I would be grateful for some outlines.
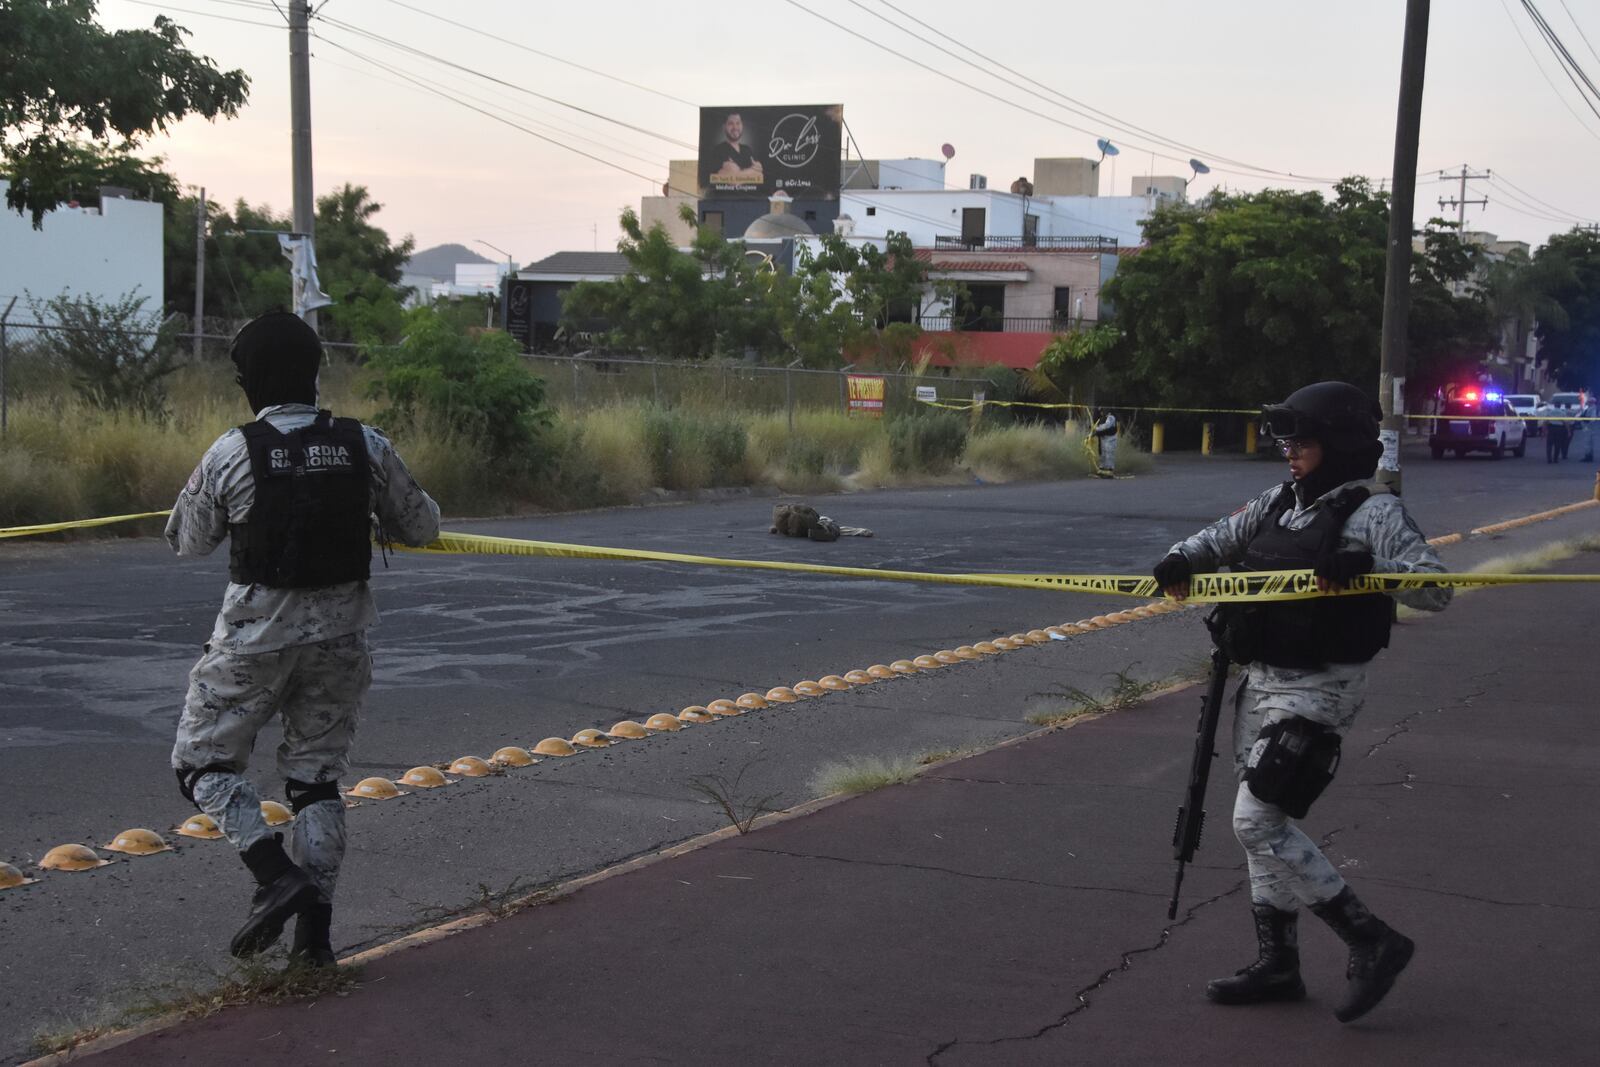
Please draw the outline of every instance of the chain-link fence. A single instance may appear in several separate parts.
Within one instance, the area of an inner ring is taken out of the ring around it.
[[[882,390],[867,389],[868,406],[890,416],[914,410],[921,399],[966,401],[993,390],[987,379],[939,374],[809,369],[730,361],[684,362],[634,358],[542,356],[526,356],[529,365],[545,382],[551,406],[580,411],[626,402],[771,413],[823,408],[849,410],[851,375],[882,378]],[[159,410],[166,399],[165,384],[179,368],[225,363],[237,322],[207,319],[197,334],[186,316],[175,315],[135,327],[124,323],[104,328],[39,322],[36,313],[22,317],[0,310],[0,436],[21,406],[58,411],[75,398],[105,408]],[[362,361],[358,345],[326,343],[329,361],[353,368]]]

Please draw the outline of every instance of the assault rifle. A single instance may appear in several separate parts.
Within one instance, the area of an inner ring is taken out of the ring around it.
[[[1200,715],[1185,800],[1178,813],[1173,841],[1174,857],[1177,861],[1176,877],[1167,915],[1169,919],[1175,919],[1186,862],[1192,862],[1201,837],[1205,815],[1204,804],[1211,762],[1214,756],[1215,737],[1228,676],[1230,660],[1228,654],[1220,648],[1214,648],[1211,657],[1211,672]]]

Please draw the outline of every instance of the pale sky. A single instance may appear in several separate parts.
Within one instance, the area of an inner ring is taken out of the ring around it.
[[[1358,173],[1387,180],[1391,172],[1404,0],[1221,0],[990,5],[961,0],[744,0],[738,3],[667,4],[634,0],[454,0],[327,0],[313,21],[312,74],[315,185],[319,196],[345,181],[366,185],[384,208],[378,220],[396,239],[410,233],[421,248],[453,240],[497,259],[487,240],[523,264],[560,249],[614,248],[619,210],[659,191],[672,158],[692,158],[699,107],[840,103],[856,143],[868,158],[938,157],[944,142],[956,148],[945,182],[962,189],[975,171],[1003,189],[1042,156],[1096,156],[1099,135],[1118,143],[1114,192],[1126,195],[1132,175],[1150,172],[1152,146],[1157,174],[1187,174],[1191,154],[1214,167],[1191,186],[1192,196],[1219,184],[1238,189],[1329,186],[1225,171],[1224,157],[1257,168],[1328,179]],[[1469,183],[1467,227],[1537,244],[1576,221],[1600,223],[1600,122],[1558,67],[1518,0],[1434,0],[1419,162],[1418,223],[1441,212],[1436,200],[1459,195],[1459,181],[1438,182],[1438,171],[1492,170],[1493,179]],[[253,79],[247,110],[230,122],[187,121],[150,143],[183,181],[229,203],[240,197],[287,212],[290,196],[287,30],[270,0],[101,0],[101,20],[111,28],[147,25],[161,11],[192,31],[191,48]],[[1534,0],[1593,82],[1600,85],[1600,6],[1589,0]],[[523,126],[638,174],[624,173],[406,83],[335,45],[366,55]],[[817,18],[817,14],[1028,109],[1032,114],[941,78]],[[341,22],[517,86],[508,87],[362,37]],[[1052,90],[1111,117],[1072,115]],[[531,53],[530,48],[637,84],[637,88]],[[963,64],[896,27],[905,27],[977,63]],[[1193,148],[1162,147],[1130,125]],[[1102,196],[1113,193],[1110,163],[1102,169]],[[632,130],[561,105],[565,103],[627,124]],[[424,10],[480,30],[448,26]]]

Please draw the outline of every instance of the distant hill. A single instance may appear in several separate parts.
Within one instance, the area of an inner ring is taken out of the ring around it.
[[[401,268],[404,273],[431,277],[442,282],[453,282],[455,278],[455,268],[457,264],[487,264],[495,261],[483,256],[460,244],[450,243],[423,250],[414,254]]]

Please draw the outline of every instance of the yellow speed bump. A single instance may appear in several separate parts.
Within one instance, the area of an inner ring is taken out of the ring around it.
[[[8,863],[0,862],[0,890],[36,883],[37,879],[27,877],[22,870]]]
[[[843,676],[843,680],[853,686],[870,684],[878,679],[867,671],[857,669],[849,671]],[[886,666],[884,671],[888,671]],[[888,672],[891,676],[893,672]]]
[[[494,771],[488,762],[479,757],[469,755],[457,758],[449,767],[449,772],[466,777],[482,777],[491,775]]]
[[[39,864],[41,868],[53,870],[79,871],[107,865],[112,861],[103,859],[95,852],[87,846],[76,843],[59,845],[49,850]]]
[[[613,742],[597,729],[590,728],[579,731],[572,739],[572,745],[591,748],[598,748],[609,747]]]
[[[528,750],[519,746],[505,746],[496,750],[491,757],[491,762],[508,767],[523,767],[531,765],[537,761]]]
[[[452,780],[448,778],[437,768],[427,765],[410,768],[397,782],[421,789],[433,789],[453,784]]]
[[[158,834],[152,830],[141,828],[133,828],[120,832],[112,842],[104,846],[107,850],[130,855],[140,856],[169,851],[173,848]]]
[[[795,703],[799,698],[793,689],[779,686],[769,690],[765,697],[768,702],[775,703]]]
[[[1104,628],[1113,625],[1110,614],[1098,615],[1088,620],[1088,624],[1097,629]]]
[[[647,737],[649,732],[642,724],[631,720],[624,720],[616,724],[606,733],[607,737],[614,739],[641,739]]]
[[[844,691],[851,688],[851,683],[838,675],[828,675],[819,679],[817,684],[823,689],[829,691]]]
[[[866,672],[869,676],[877,680],[887,680],[895,678],[904,673],[913,673],[915,669],[910,665],[909,661],[901,660],[889,665],[875,664],[869,667]],[[903,670],[900,665],[904,665],[909,670]]]
[[[992,641],[980,641],[975,643],[971,647],[977,652],[983,655],[996,655],[1004,651]]]
[[[549,737],[540,741],[532,750],[535,754],[556,757],[564,757],[576,755],[576,751],[570,742],[560,737]]]
[[[281,826],[293,821],[293,814],[287,806],[279,802],[271,800],[263,800],[260,805],[262,817],[269,826]]]
[[[911,660],[911,665],[918,669],[926,670],[937,669],[944,665],[934,656],[928,655],[920,655]]]
[[[981,658],[981,653],[978,652],[974,646],[968,645],[962,645],[953,650],[956,657],[965,661],[975,660]]]
[[[352,789],[348,790],[346,795],[375,800],[385,800],[405,795],[398,787],[394,781],[380,777],[369,777],[358,782]]]
[[[224,836],[210,815],[199,813],[190,817],[173,831],[181,836],[197,839],[208,840],[215,840]]]
[[[1042,629],[1035,629],[1027,632],[1024,636],[1025,640],[1030,644],[1036,645],[1049,643],[1050,639],[1049,635]]]
[[[658,713],[648,717],[644,724],[645,729],[655,732],[672,732],[681,730],[683,724],[674,716],[664,713]]]
[[[735,701],[736,705],[746,710],[758,710],[768,706],[768,702],[762,694],[751,692],[740,695]]]
[[[934,658],[941,664],[946,665],[954,665],[962,662],[961,658],[952,650],[942,650],[933,654]]]
[[[996,637],[991,642],[994,646],[1002,651],[1011,651],[1021,647],[1018,642],[1009,637]]]
[[[712,701],[706,707],[708,712],[719,717],[742,715],[744,710],[733,701],[725,698]]]
[[[716,720],[706,707],[697,705],[687,707],[681,710],[677,717],[682,723],[704,723]]]
[[[1092,632],[1092,628],[1079,623],[1063,623],[1058,625],[1057,629],[1069,636]]]
[[[815,681],[805,680],[793,684],[792,691],[800,697],[812,698],[826,695],[827,690]]]

